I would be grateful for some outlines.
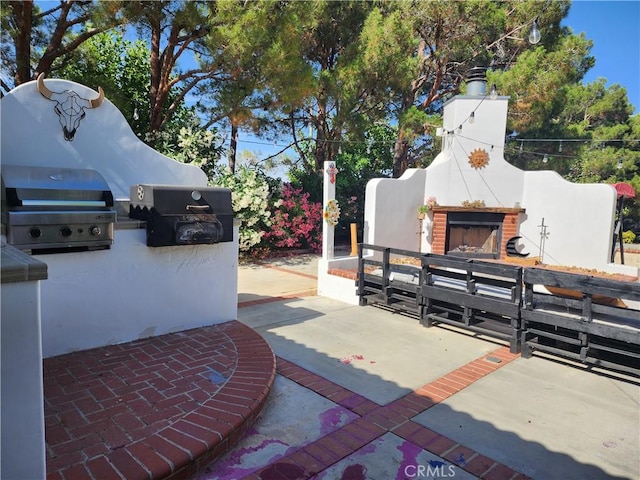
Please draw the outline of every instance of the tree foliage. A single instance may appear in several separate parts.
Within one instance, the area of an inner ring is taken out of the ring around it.
[[[407,167],[428,165],[435,154],[434,132],[441,123],[442,104],[465,88],[464,77],[471,66],[488,66],[488,81],[497,85],[500,94],[511,96],[508,124],[507,160],[524,169],[552,168],[573,181],[627,181],[639,191],[639,121],[622,86],[606,86],[605,78],[583,85],[584,74],[593,66],[592,41],[560,25],[569,10],[570,1],[471,0],[463,2],[438,0],[390,1],[262,1],[227,0],[97,1],[0,2],[3,76],[2,87],[5,91],[42,73],[65,77],[93,86],[101,85],[140,135],[176,157],[194,161],[181,145],[198,145],[211,175],[215,174],[222,151],[218,143],[209,139],[228,129],[231,138],[230,165],[235,165],[235,139],[247,132],[269,141],[286,139],[282,152],[291,147],[297,156],[291,170],[291,180],[317,198],[323,161],[336,160],[340,171],[338,189],[343,207],[351,197],[362,198],[365,182],[373,176],[402,174]],[[542,42],[531,46],[525,39],[534,17],[542,30]],[[123,32],[137,32],[139,42],[126,42],[122,37]],[[640,215],[638,200],[627,208],[632,215]],[[195,128],[192,112],[197,110],[201,124]]]
[[[160,0],[152,2],[142,1],[128,1],[125,5],[126,14],[136,28],[139,36],[149,42],[150,83],[148,92],[149,124],[149,131],[160,131],[184,101],[187,95],[192,92],[198,83],[212,77],[215,72],[202,68],[195,68],[182,71],[179,67],[179,60],[187,57],[193,51],[198,52],[203,38],[210,33],[215,17],[216,2],[172,0]]]
[[[125,21],[121,10],[123,1],[76,1],[42,2],[46,6],[52,6],[47,10],[43,10],[31,0],[0,2],[2,37],[2,67],[11,73],[14,87],[36,78],[41,73],[50,74],[55,71],[54,62],[60,68],[72,59],[77,48],[95,35],[111,29]],[[10,88],[9,84],[3,79],[3,88]]]
[[[100,33],[85,42],[76,50],[73,62],[68,62],[57,70],[57,76],[93,87],[102,86],[106,96],[123,114],[134,131],[142,139],[149,130],[149,117],[143,107],[147,102],[146,95],[149,83],[149,60],[148,49],[142,40],[131,41],[125,40],[120,32],[114,31]]]

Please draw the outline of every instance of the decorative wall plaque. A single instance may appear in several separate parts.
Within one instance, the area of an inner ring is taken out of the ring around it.
[[[469,156],[469,164],[475,169],[479,169],[484,168],[488,164],[489,160],[489,156],[487,152],[483,149],[474,149]]]

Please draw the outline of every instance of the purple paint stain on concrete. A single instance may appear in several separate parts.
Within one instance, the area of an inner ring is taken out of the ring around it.
[[[334,431],[338,427],[343,425],[349,417],[349,412],[342,407],[336,406],[319,414],[320,426],[321,435],[325,435]]]
[[[217,475],[215,478],[219,480],[234,480],[252,473],[264,465],[257,465],[247,468],[239,468],[236,466],[241,465],[243,456],[260,451],[272,444],[287,446],[289,445],[279,440],[271,439],[266,439],[254,447],[237,448],[226,458],[216,464],[216,471]],[[283,455],[279,454],[268,460],[270,462]]]
[[[351,465],[345,468],[341,476],[341,480],[366,480],[366,474],[367,470],[365,466],[358,464],[354,464],[356,465]]]
[[[282,480],[283,478],[301,480],[309,478],[309,474],[300,466],[288,463],[275,463],[268,466],[265,470],[260,473],[260,478],[263,480]]]
[[[417,457],[423,449],[410,442],[405,441],[396,448],[401,452],[403,457],[396,475],[396,480],[405,480],[406,478],[405,469],[410,466],[417,466]]]

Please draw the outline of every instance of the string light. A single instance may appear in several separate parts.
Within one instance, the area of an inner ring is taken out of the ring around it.
[[[493,100],[497,99],[498,93],[496,84],[494,83],[491,88],[490,92],[490,96],[491,100]]]
[[[540,42],[541,38],[541,34],[538,25],[538,17],[536,17],[533,21],[528,37],[530,44],[534,45]]]

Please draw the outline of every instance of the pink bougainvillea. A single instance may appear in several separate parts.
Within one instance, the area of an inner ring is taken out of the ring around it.
[[[271,228],[264,234],[263,239],[270,247],[279,249],[296,248],[307,248],[315,252],[320,252],[322,244],[322,204],[309,201],[309,193],[303,193],[302,188],[294,188],[287,183],[282,186],[281,198],[274,205],[271,217]]]

